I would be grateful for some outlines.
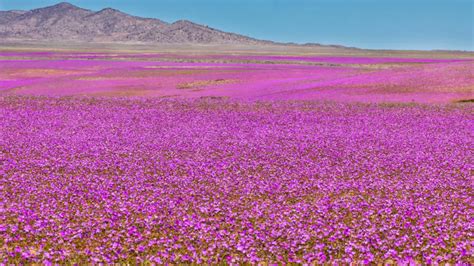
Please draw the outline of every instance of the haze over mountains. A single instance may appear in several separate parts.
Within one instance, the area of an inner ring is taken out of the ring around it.
[[[210,44],[226,43],[233,44],[265,44],[273,42],[260,40],[237,34],[225,32],[185,20],[180,20],[173,23],[169,23],[153,18],[144,18],[130,15],[111,8],[106,8],[96,12],[78,7],[64,2],[52,6],[26,11],[15,10],[11,11],[0,11],[0,39],[7,40],[47,40],[70,41],[103,42],[134,42],[157,43],[177,43]]]

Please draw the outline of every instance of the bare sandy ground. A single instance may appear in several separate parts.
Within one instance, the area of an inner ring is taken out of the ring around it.
[[[319,55],[334,56],[363,56],[386,57],[403,57],[436,58],[461,58],[474,59],[474,52],[466,51],[443,51],[439,50],[429,51],[407,50],[373,50],[325,46],[280,45],[245,46],[239,45],[223,45],[169,44],[125,43],[57,43],[30,41],[0,41],[0,51],[13,50],[36,51],[66,51],[89,52],[105,52],[150,53],[171,53],[194,54],[251,54],[274,55],[290,55],[315,56]]]

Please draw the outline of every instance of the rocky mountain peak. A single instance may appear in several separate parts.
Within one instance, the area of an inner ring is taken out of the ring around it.
[[[220,31],[186,20],[180,20],[170,24],[157,19],[143,18],[127,14],[119,10],[111,8],[105,8],[96,12],[78,7],[66,2],[62,2],[52,6],[36,9],[23,13],[15,13],[8,11],[0,11],[0,38],[6,40],[13,39],[18,40],[37,40],[41,41],[48,40],[102,42],[133,42],[156,43],[215,43],[250,44],[261,44],[270,42],[258,40],[242,35]]]

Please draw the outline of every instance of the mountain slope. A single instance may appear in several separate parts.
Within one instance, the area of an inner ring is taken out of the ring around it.
[[[0,11],[0,24],[2,24],[7,22],[27,12],[25,11],[14,10],[10,11]]]
[[[68,3],[61,3],[53,6],[26,11],[0,11],[0,38],[7,39],[50,40],[100,42],[130,42],[134,41],[152,43],[194,43],[198,44],[215,43],[249,44],[270,43],[237,34],[225,32],[184,20],[177,21],[172,24],[156,19],[136,17],[111,8],[106,8],[97,12],[80,8]]]

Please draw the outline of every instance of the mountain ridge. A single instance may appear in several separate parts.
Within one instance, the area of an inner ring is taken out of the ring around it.
[[[15,10],[7,11],[0,11],[0,38],[7,40],[37,40],[41,41],[48,40],[98,42],[132,42],[155,43],[175,43],[208,44],[272,44],[276,42],[257,39],[239,34],[223,31],[186,20],[180,20],[170,23],[154,18],[145,18],[128,14],[110,7],[95,11],[84,9],[66,2],[62,2],[55,5],[24,11]]]

